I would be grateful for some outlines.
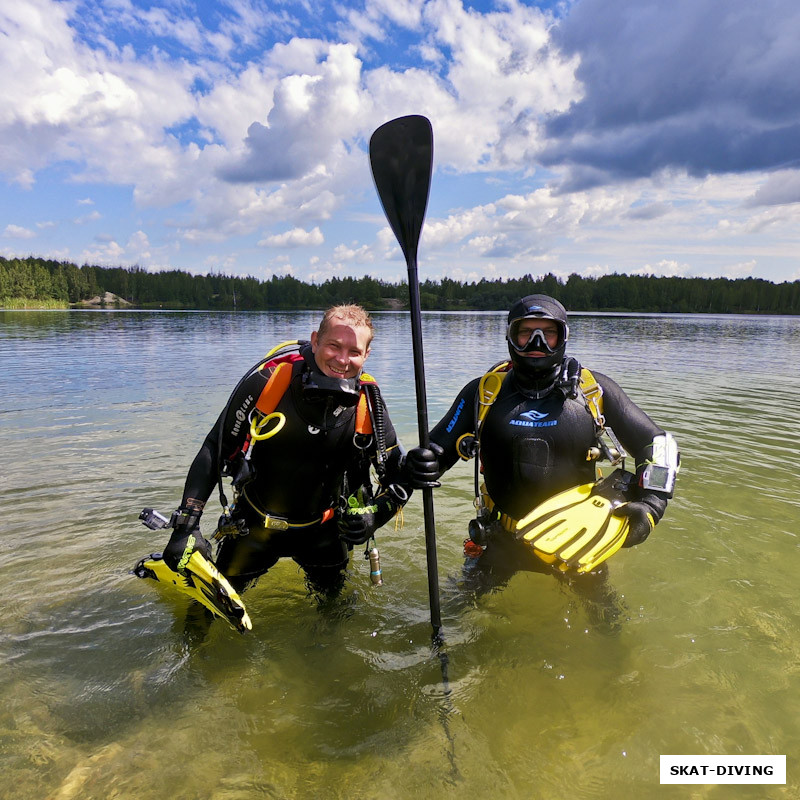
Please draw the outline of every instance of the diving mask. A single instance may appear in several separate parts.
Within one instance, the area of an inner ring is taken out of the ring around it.
[[[553,355],[565,344],[568,334],[568,328],[560,321],[539,317],[523,317],[512,321],[508,326],[506,337],[510,346],[519,353],[542,352],[548,355]],[[524,326],[532,320],[541,320],[546,323],[544,327],[535,327],[528,331]],[[552,347],[548,342],[548,338],[554,343]]]

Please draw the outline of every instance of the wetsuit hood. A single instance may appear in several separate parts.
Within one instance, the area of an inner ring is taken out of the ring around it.
[[[360,374],[352,378],[335,378],[327,376],[322,372],[316,362],[310,343],[300,350],[305,363],[302,380],[303,380],[302,394],[304,398],[312,402],[319,402],[331,399],[338,405],[349,407],[355,406],[358,402],[360,389]]]
[[[539,395],[553,387],[558,380],[569,334],[569,329],[566,309],[559,301],[547,295],[533,294],[522,298],[513,305],[508,314],[507,341],[510,356],[514,366],[515,380],[520,389],[529,393]],[[541,319],[554,321],[559,327],[558,343],[555,348],[550,348],[541,334],[537,336],[535,346],[531,346],[530,340],[524,347],[519,347],[513,334],[514,326],[524,319]],[[535,349],[547,352],[546,356],[534,358],[525,355],[526,350]]]

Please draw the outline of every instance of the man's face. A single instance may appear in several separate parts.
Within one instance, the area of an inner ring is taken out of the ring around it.
[[[355,326],[340,318],[334,317],[327,328],[321,335],[316,331],[311,334],[311,345],[316,364],[325,376],[335,378],[352,378],[358,375],[369,353],[370,329],[365,326]]]
[[[521,319],[514,327],[513,331],[514,339],[518,347],[523,348],[528,342],[535,330],[541,330],[545,337],[547,343],[550,348],[555,349],[559,342],[560,330],[559,326],[551,320],[543,319]],[[535,358],[547,356],[547,352],[535,350],[527,353],[521,353],[522,356]]]

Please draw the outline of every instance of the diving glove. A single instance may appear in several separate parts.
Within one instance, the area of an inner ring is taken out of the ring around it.
[[[174,529],[166,546],[163,553],[163,561],[174,571],[182,573],[193,552],[198,551],[207,559],[211,559],[212,553],[211,545],[201,534],[199,528],[199,521],[203,510],[188,508],[180,508],[174,515]]]
[[[395,512],[397,506],[387,494],[378,496],[372,504],[363,505],[354,497],[349,498],[346,508],[342,512],[337,522],[339,538],[347,544],[355,546],[362,544],[369,540],[380,527],[388,521]]]
[[[654,493],[643,495],[639,500],[623,504],[614,511],[614,516],[627,516],[629,523],[629,529],[622,547],[630,547],[640,544],[646,540],[655,526],[663,516],[667,503],[666,499]]]
[[[412,449],[407,453],[404,468],[405,477],[409,484],[416,489],[440,487],[439,479],[442,473],[438,459],[445,451],[437,444],[431,441],[429,448],[417,447]]]

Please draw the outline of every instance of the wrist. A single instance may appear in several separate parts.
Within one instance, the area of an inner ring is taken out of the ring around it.
[[[650,492],[642,495],[638,501],[644,504],[648,509],[648,514],[653,518],[653,525],[657,524],[664,515],[668,501],[664,496],[658,493]]]
[[[201,508],[186,506],[182,506],[173,512],[170,519],[170,526],[177,530],[180,529],[191,530],[199,525],[199,522],[203,512]]]

